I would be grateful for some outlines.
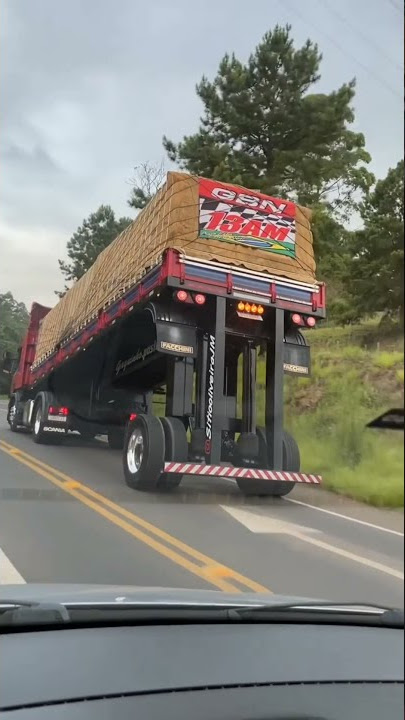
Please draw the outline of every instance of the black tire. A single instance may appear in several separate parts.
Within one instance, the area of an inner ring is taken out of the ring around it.
[[[113,427],[108,430],[108,442],[110,449],[117,450],[122,450],[124,446],[125,438],[125,430],[120,427]]]
[[[54,402],[55,402],[51,393],[45,391],[40,393],[35,402],[32,417],[32,431],[33,441],[38,444],[58,445],[62,443],[67,434],[66,428],[56,428],[53,432],[43,430],[47,425],[46,417],[49,406]]]
[[[164,467],[165,451],[165,438],[162,424],[159,418],[149,415],[140,414],[129,425],[125,440],[123,458],[123,464],[125,480],[128,486],[139,491],[152,491],[157,489]]]
[[[12,432],[18,432],[22,429],[17,422],[17,406],[16,399],[12,398],[9,404],[7,414],[7,421]]]
[[[179,418],[171,417],[161,417],[160,421],[163,427],[165,439],[165,459],[168,463],[170,461],[179,462],[187,462],[188,456],[188,444],[185,426]],[[177,475],[170,473],[163,473],[159,479],[158,488],[166,490],[170,490],[180,485],[182,478],[181,474]]]
[[[299,472],[301,465],[301,461],[299,448],[293,436],[286,431],[284,431],[283,446],[283,469],[288,471],[295,472]]]
[[[280,482],[272,481],[252,481],[249,479],[240,478],[237,482],[239,488],[244,495],[249,496],[260,496],[283,497],[290,493],[294,488],[297,483],[281,481]],[[300,468],[300,455],[298,446],[295,440],[287,431],[283,431],[283,470],[294,472],[299,472]],[[266,468],[268,464],[267,459],[267,446],[266,433],[264,428],[258,426],[257,431],[259,442],[259,458],[260,466]]]
[[[257,461],[260,451],[260,441],[257,434],[244,432],[239,436],[236,446],[236,456],[244,467],[252,466],[254,467]]]

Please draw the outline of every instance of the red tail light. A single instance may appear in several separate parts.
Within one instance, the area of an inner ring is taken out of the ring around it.
[[[69,410],[67,407],[63,406],[49,406],[48,413],[50,415],[55,415],[53,416],[59,415],[68,416],[69,414]]]
[[[188,293],[184,290],[178,290],[176,294],[176,298],[181,302],[186,302],[188,298]]]
[[[292,322],[297,325],[303,325],[303,320],[301,315],[297,313],[293,313],[291,317]]]
[[[129,417],[129,421],[133,421],[137,419],[137,417],[138,417],[136,413],[131,413]]]
[[[206,299],[205,295],[199,293],[195,295],[194,298],[195,303],[199,305],[203,305],[205,303]]]
[[[308,327],[315,327],[316,323],[316,318],[310,316],[306,318],[306,323]]]

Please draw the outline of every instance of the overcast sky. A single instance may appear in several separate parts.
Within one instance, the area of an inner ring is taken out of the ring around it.
[[[126,205],[132,168],[141,161],[159,162],[164,156],[161,140],[163,133],[175,141],[197,129],[201,107],[194,91],[203,73],[212,78],[225,51],[234,51],[244,61],[266,31],[278,24],[291,23],[296,44],[301,45],[308,37],[317,42],[324,56],[319,91],[330,91],[356,76],[357,82],[355,130],[364,132],[373,161],[371,170],[380,177],[403,156],[403,16],[400,0],[269,0],[230,0],[195,2],[185,0],[1,0],[0,13],[0,292],[10,291],[29,306],[34,301],[55,305],[54,289],[64,286],[56,259],[64,256],[66,242],[83,219],[102,203],[110,204],[119,215],[132,214]]]

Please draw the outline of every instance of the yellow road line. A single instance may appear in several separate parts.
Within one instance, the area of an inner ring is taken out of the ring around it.
[[[38,474],[44,477],[58,487],[126,532],[163,556],[192,573],[200,577],[223,591],[238,592],[242,589],[246,589],[256,592],[270,592],[267,588],[202,553],[100,494],[91,488],[14,446],[0,439],[0,449],[14,459],[25,465]],[[171,548],[181,551],[182,555]]]

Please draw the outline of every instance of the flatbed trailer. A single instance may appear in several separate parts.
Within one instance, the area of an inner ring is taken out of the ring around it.
[[[29,428],[36,443],[61,444],[69,431],[78,430],[86,439],[105,433],[112,448],[123,448],[124,477],[128,485],[139,490],[178,487],[183,475],[234,478],[244,494],[285,495],[298,483],[320,484],[320,476],[301,472],[299,450],[294,439],[283,428],[283,381],[285,373],[306,377],[310,372],[309,346],[303,331],[325,317],[325,285],[310,284],[212,261],[205,261],[168,248],[154,267],[150,268],[140,281],[100,311],[98,315],[65,340],[38,365],[33,366],[40,322],[50,309],[34,304],[28,329],[13,378],[7,416],[12,431]],[[257,351],[265,354],[265,388],[257,390]],[[258,392],[264,393],[265,425],[258,428],[256,401]],[[153,412],[153,398],[164,396],[164,414],[158,418]]]

